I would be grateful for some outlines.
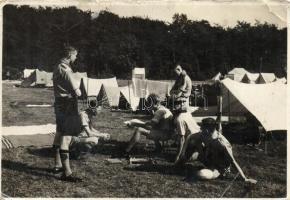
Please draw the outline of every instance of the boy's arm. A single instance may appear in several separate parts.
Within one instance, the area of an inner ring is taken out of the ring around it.
[[[235,159],[233,155],[231,150],[226,145],[222,145],[224,146],[229,157],[231,158],[232,162],[238,171],[240,175],[241,175],[245,182],[250,182],[248,183],[256,184],[257,182],[256,180],[252,179],[246,177],[241,168]]]
[[[82,127],[84,128],[84,129],[87,134],[88,138],[89,137],[95,136],[94,135],[88,125],[86,125]]]
[[[79,88],[79,86],[77,82],[73,76],[73,73],[68,71],[66,71],[65,74],[65,78],[68,82],[70,86],[74,92],[77,96],[81,96],[81,92]]]

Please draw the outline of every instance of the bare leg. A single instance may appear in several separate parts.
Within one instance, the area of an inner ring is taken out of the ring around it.
[[[72,171],[70,167],[69,154],[69,147],[72,137],[70,136],[63,136],[62,135],[61,140],[60,155],[62,164],[64,168],[64,172],[66,176],[68,176],[72,174]]]
[[[53,147],[55,155],[55,168],[61,168],[62,166],[60,155],[60,143],[61,135],[62,135],[58,130],[55,135],[53,143]]]
[[[149,130],[139,127],[140,128],[136,128],[132,137],[130,141],[128,146],[127,147],[125,151],[127,153],[129,153],[135,145],[135,144],[139,142],[141,138],[141,134],[147,136],[150,132]]]

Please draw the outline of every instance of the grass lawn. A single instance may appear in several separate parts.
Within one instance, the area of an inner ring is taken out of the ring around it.
[[[118,164],[110,164],[105,161],[108,158],[129,140],[132,130],[124,126],[123,122],[132,118],[147,119],[147,116],[128,113],[103,111],[94,121],[96,128],[101,131],[110,133],[113,138],[110,142],[99,146],[94,153],[85,156],[79,160],[72,160],[72,167],[74,172],[84,180],[80,183],[68,183],[60,181],[58,176],[50,173],[49,169],[53,167],[53,156],[50,148],[44,147],[30,147],[10,149],[2,149],[2,193],[12,197],[129,197],[219,197],[231,182],[237,172],[234,168],[230,177],[211,181],[200,181],[195,179],[193,173],[202,165],[196,162],[188,164],[181,168],[174,167],[171,162],[174,156],[174,152],[168,152],[162,155],[153,155],[158,158],[156,165],[146,164],[138,166],[130,166],[125,162]],[[234,155],[247,176],[258,180],[257,185],[253,186],[246,184],[238,178],[234,181],[224,197],[286,197],[286,141],[269,141],[267,154],[263,151],[259,151],[248,146],[233,144]],[[10,85],[3,84],[3,126],[41,124],[54,123],[54,117],[53,108],[31,108],[11,106],[11,102],[36,102],[53,103],[53,91],[48,89],[14,88]],[[151,143],[146,146],[144,137],[141,144],[136,147],[135,152],[138,157],[147,157],[151,155]],[[263,142],[259,147],[264,148]]]

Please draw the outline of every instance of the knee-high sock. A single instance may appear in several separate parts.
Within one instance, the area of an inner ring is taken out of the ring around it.
[[[59,145],[53,145],[53,148],[55,152],[55,167],[60,168],[62,167],[62,164],[60,154],[60,149]]]
[[[71,168],[70,167],[69,156],[69,152],[68,150],[64,150],[60,149],[60,155],[62,164],[64,168],[64,172],[66,176],[68,176],[72,174]]]
[[[130,141],[128,146],[125,151],[126,151],[128,154],[131,150],[140,139],[140,133],[137,129]]]

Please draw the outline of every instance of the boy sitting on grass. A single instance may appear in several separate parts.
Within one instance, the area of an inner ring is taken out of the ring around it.
[[[81,179],[73,176],[72,171],[70,167],[69,156],[69,150],[74,150],[76,155],[80,154],[82,152],[76,152],[82,150],[78,147],[88,145],[97,145],[100,137],[105,140],[109,140],[110,135],[105,133],[101,133],[93,128],[92,123],[92,119],[97,113],[97,103],[96,99],[93,100],[88,100],[88,107],[85,111],[80,111],[78,116],[74,115],[68,117],[65,123],[65,129],[66,131],[61,139],[60,149],[61,155],[61,161],[62,167],[57,167],[60,169],[55,171],[63,171],[61,178],[61,180],[72,182],[76,182],[81,181]]]
[[[147,101],[151,102],[152,107],[155,112],[153,118],[149,121],[145,123],[141,122],[142,123],[134,123],[134,120],[133,120],[126,122],[127,125],[135,128],[133,135],[129,143],[122,156],[128,158],[130,157],[130,153],[133,147],[140,141],[141,137],[141,135],[144,135],[147,139],[152,140],[155,142],[155,147],[156,147],[155,151],[159,151],[161,150],[161,146],[160,141],[167,141],[171,139],[174,134],[173,123],[173,116],[170,110],[165,107],[166,106],[161,105],[161,99],[158,95],[154,94],[150,94],[147,99]]]

